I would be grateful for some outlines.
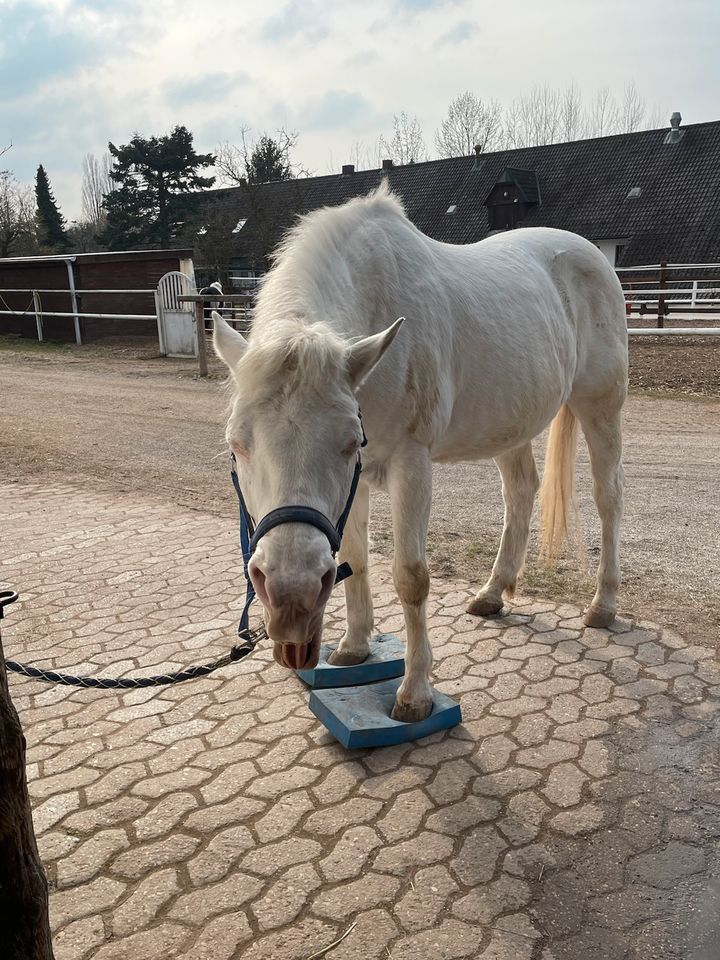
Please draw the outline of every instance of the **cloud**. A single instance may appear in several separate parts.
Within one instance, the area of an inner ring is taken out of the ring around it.
[[[422,12],[439,8],[459,2],[461,0],[396,0],[396,7],[407,12]]]
[[[4,7],[0,12],[0,99],[9,101],[31,94],[46,82],[57,77],[64,78],[103,56],[104,51],[90,39],[72,30],[54,27],[47,15],[47,9],[39,4],[23,3]]]
[[[479,32],[479,26],[471,21],[463,20],[458,23],[438,39],[436,46],[451,45],[456,45],[466,41]]]
[[[237,71],[231,74],[219,73],[209,73],[185,80],[168,82],[165,86],[166,98],[171,105],[181,107],[190,103],[219,101],[239,87],[246,85],[252,80],[249,75],[243,71]]]
[[[351,56],[345,61],[345,65],[350,68],[357,68],[367,66],[380,60],[380,57],[376,50],[366,50],[358,51],[357,53]]]
[[[354,92],[330,90],[317,100],[306,106],[300,115],[299,127],[302,131],[321,130],[330,130],[334,128],[350,126],[360,121],[369,120],[372,116],[373,110],[370,104],[362,94]]]
[[[273,42],[279,42],[299,38],[310,41],[316,41],[322,39],[328,35],[328,29],[322,21],[323,17],[321,9],[314,4],[297,0],[290,0],[279,12],[264,23],[260,30],[261,39]]]

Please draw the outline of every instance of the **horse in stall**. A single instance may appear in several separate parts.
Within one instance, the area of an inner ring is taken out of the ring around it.
[[[335,523],[346,503],[365,428],[368,443],[362,454],[362,474],[338,557],[355,571],[346,582],[347,629],[330,661],[340,665],[360,663],[368,656],[374,617],[368,575],[369,490],[372,486],[389,492],[394,538],[393,580],[404,611],[407,645],[405,678],[398,690],[392,717],[407,722],[422,719],[431,712],[431,651],[425,614],[430,584],[424,549],[431,505],[432,463],[493,458],[501,475],[505,509],[503,534],[490,577],[466,609],[484,618],[499,613],[513,592],[525,558],[534,499],[540,485],[530,441],[550,424],[541,499],[542,543],[548,557],[557,556],[574,502],[573,470],[579,421],[588,444],[602,539],[596,593],[584,616],[586,625],[605,628],[614,621],[619,581],[619,524],[622,510],[621,409],[627,392],[627,337],[623,293],[611,265],[591,243],[572,233],[546,228],[517,229],[463,247],[431,240],[410,223],[398,198],[384,184],[373,194],[307,215],[289,232],[260,288],[248,341],[215,314],[214,347],[231,372],[232,403],[226,432],[249,513],[257,519],[286,504],[300,504]],[[261,602],[276,661],[294,670],[317,665],[324,610],[335,580],[336,564],[329,537],[320,523],[284,520],[260,537],[249,564],[249,575]]]

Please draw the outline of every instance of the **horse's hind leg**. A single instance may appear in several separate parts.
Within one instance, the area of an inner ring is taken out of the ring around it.
[[[539,485],[539,480],[531,444],[527,444],[496,457],[495,461],[501,474],[503,497],[505,505],[504,526],[499,550],[489,580],[467,607],[468,614],[486,616],[499,613],[503,607],[503,594],[513,595],[518,577],[526,556],[530,522],[534,501]]]
[[[339,558],[340,562],[348,562],[354,573],[344,582],[347,614],[347,630],[337,649],[329,658],[330,663],[337,666],[346,666],[363,662],[369,654],[369,645],[373,624],[373,610],[368,571],[369,485],[360,481],[344,533]]]
[[[617,607],[616,595],[620,582],[619,547],[619,529],[622,510],[624,476],[621,457],[622,453],[621,414],[624,392],[591,398],[570,398],[569,406],[580,422],[588,445],[593,479],[593,492],[601,522],[601,550],[596,593],[584,617],[586,625],[594,627],[607,627],[614,621]]]

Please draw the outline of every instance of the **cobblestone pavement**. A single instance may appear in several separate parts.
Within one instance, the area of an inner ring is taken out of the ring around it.
[[[309,712],[304,684],[273,663],[267,648],[243,664],[177,687],[118,693],[68,690],[12,677],[11,690],[28,738],[29,784],[41,854],[49,874],[56,960],[306,960],[351,930],[326,956],[332,960],[454,960],[716,960],[720,953],[720,760],[718,728],[720,669],[711,650],[650,623],[619,622],[613,632],[584,629],[576,607],[518,600],[505,618],[478,622],[463,614],[470,585],[434,581],[430,607],[437,687],[461,701],[464,725],[412,745],[348,753],[336,744]],[[241,589],[235,529],[219,518],[128,495],[96,495],[74,487],[7,484],[0,488],[3,549],[0,577],[23,594],[7,618],[3,637],[6,655],[59,668],[115,675],[146,673],[208,659],[226,649],[233,635]],[[400,632],[402,623],[387,566],[376,569],[377,628]],[[334,597],[329,636],[337,635],[343,601]]]

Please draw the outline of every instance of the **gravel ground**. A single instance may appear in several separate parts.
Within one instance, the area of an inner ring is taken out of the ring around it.
[[[236,510],[223,439],[224,400],[219,366],[213,362],[209,381],[198,380],[193,362],[158,359],[151,345],[132,343],[75,348],[32,345],[0,338],[0,388],[4,421],[0,439],[0,466],[3,478],[19,480],[43,478],[152,494],[188,507],[196,506],[234,518]],[[624,614],[659,620],[700,644],[720,641],[720,589],[718,585],[720,510],[717,482],[720,461],[719,342],[675,341],[633,343],[631,380],[645,389],[629,398],[625,419],[626,513],[623,530],[623,586],[620,600]],[[433,573],[479,580],[486,578],[496,549],[502,521],[500,482],[492,462],[437,467],[429,549]],[[522,591],[559,600],[589,601],[592,588],[589,572],[596,562],[599,546],[597,515],[592,504],[586,450],[580,445],[578,487],[587,569],[583,571],[571,556],[554,573],[536,564],[532,545]],[[373,534],[377,550],[390,551],[388,499],[377,494],[373,509]],[[535,447],[541,461],[544,442],[542,437]]]

